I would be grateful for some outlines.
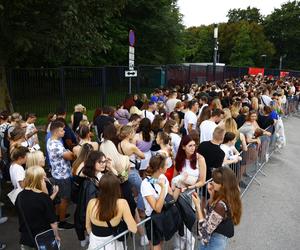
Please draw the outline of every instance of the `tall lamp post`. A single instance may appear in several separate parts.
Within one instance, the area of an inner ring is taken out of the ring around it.
[[[216,65],[217,61],[218,47],[218,26],[216,23],[214,26],[214,48],[213,65],[213,81],[217,80],[216,79]]]
[[[286,58],[286,54],[282,55],[281,54],[280,59],[279,70],[282,70],[282,64],[283,58]]]
[[[264,68],[266,68],[266,60],[267,56],[268,55],[264,54],[260,56],[264,58]]]

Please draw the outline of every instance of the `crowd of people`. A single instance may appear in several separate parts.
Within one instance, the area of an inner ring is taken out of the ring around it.
[[[48,116],[48,122],[45,126],[45,151],[42,153],[35,123],[37,118],[33,113],[26,114],[25,119],[18,113],[1,112],[0,117],[1,161],[1,178],[12,182],[13,191],[8,195],[16,207],[19,216],[20,248],[26,250],[36,248],[35,236],[51,228],[58,245],[60,241],[59,229],[75,229],[81,248],[96,249],[126,229],[133,233],[138,233],[141,246],[150,245],[152,249],[163,249],[163,242],[168,238],[167,233],[175,237],[173,249],[182,249],[182,242],[187,249],[194,249],[195,238],[191,234],[191,230],[185,223],[181,223],[184,233],[179,233],[181,227],[172,232],[171,226],[163,232],[158,224],[147,222],[145,228],[137,225],[143,219],[159,215],[163,222],[167,213],[166,201],[171,198],[175,202],[184,193],[193,190],[191,206],[197,216],[200,249],[225,249],[228,239],[234,236],[234,226],[240,223],[242,211],[240,191],[244,184],[240,177],[244,173],[241,152],[248,150],[249,146],[256,152],[261,145],[261,135],[269,137],[275,134],[279,145],[283,147],[285,139],[281,119],[287,111],[293,111],[290,102],[299,102],[297,93],[300,89],[300,82],[296,79],[272,79],[261,76],[246,76],[241,79],[227,81],[221,86],[211,83],[201,85],[181,86],[154,90],[150,97],[129,94],[117,108],[107,106],[96,109],[93,119],[89,121],[84,106],[80,104],[76,105],[70,119],[71,123],[67,123],[67,113],[61,108]],[[123,249],[123,242],[117,241],[108,245],[105,249]],[[68,222],[71,203],[75,207],[74,224]],[[230,168],[232,164],[240,164],[240,172],[236,173]],[[196,192],[201,186],[207,194]],[[5,244],[0,242],[0,249],[5,249]],[[0,223],[4,223],[8,218],[2,217]]]

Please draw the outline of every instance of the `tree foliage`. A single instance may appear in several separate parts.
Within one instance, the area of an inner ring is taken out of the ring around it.
[[[286,56],[283,62],[283,67],[285,68],[300,69],[300,10],[300,1],[293,1],[282,5],[280,9],[276,9],[268,16],[266,18],[264,22],[265,31],[268,38],[275,45],[276,51],[276,56],[272,63],[278,67],[280,55],[281,56],[287,55]]]
[[[255,8],[251,8],[250,6],[245,9],[239,9],[241,8],[235,9],[231,9],[229,10],[227,15],[228,19],[228,23],[231,23],[243,21],[251,22],[260,23],[263,21],[263,17],[261,14],[259,9],[254,7]]]

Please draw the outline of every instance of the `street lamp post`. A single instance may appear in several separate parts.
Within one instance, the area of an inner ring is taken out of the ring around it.
[[[216,79],[216,65],[217,61],[218,49],[218,26],[216,23],[214,26],[214,48],[213,65],[213,81],[217,80]]]
[[[264,54],[260,56],[264,58],[264,68],[266,68],[266,60],[267,56],[268,55]]]
[[[279,70],[282,70],[282,64],[283,58],[286,58],[286,53],[285,55],[281,55],[280,58]]]

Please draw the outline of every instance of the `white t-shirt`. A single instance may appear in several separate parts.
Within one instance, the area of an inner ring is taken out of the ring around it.
[[[214,131],[217,126],[218,125],[214,122],[209,120],[206,120],[202,122],[200,126],[200,143],[205,142],[203,141],[208,141],[212,140]]]
[[[225,154],[226,159],[228,160],[232,160],[236,158],[237,156],[234,155],[234,150],[233,152],[234,146],[229,146],[226,144],[222,144],[221,143],[220,148],[223,150]]]
[[[181,140],[181,138],[178,134],[174,133],[170,133],[171,140],[172,146],[173,157],[175,158],[177,154]]]
[[[19,181],[23,181],[25,178],[25,172],[24,168],[20,165],[16,164],[12,164],[9,169],[11,181],[14,187],[14,189],[20,188]]]
[[[270,106],[270,104],[272,101],[272,100],[269,96],[265,95],[262,95],[261,98],[263,106]]]
[[[38,143],[38,136],[39,135],[35,134],[32,136],[28,139],[27,138],[28,145],[30,148],[34,146],[34,145]],[[34,124],[33,123],[31,124],[26,123],[27,125],[26,129],[26,133],[25,134],[27,135],[32,133],[36,128]]]
[[[148,202],[145,197],[148,196],[153,196],[155,200],[158,200],[159,196],[161,192],[161,188],[159,184],[156,183],[152,185],[154,185],[155,189],[152,186],[148,178],[152,178],[150,177],[148,177],[144,179],[141,184],[141,195],[142,195],[145,206],[145,214],[150,217],[153,211],[153,210],[149,203]],[[165,198],[168,192],[169,183],[168,180],[165,175],[162,174],[158,177],[165,180],[165,188],[164,193]],[[157,190],[157,194],[156,192]]]
[[[198,118],[199,118],[204,108],[208,106],[208,104],[203,104],[201,108],[199,110],[198,114]]]
[[[186,129],[187,133],[188,134],[189,134],[188,129],[188,125],[191,124],[192,124],[192,129],[196,129],[197,119],[197,117],[195,113],[189,110],[185,113],[184,120],[184,128]]]
[[[151,112],[147,110],[143,110],[142,115],[143,118],[148,118],[151,122],[152,123],[155,117],[155,115]]]
[[[165,104],[167,112],[169,113],[173,112],[177,103],[181,101],[178,99],[170,99],[168,100],[167,100],[166,104]]]

